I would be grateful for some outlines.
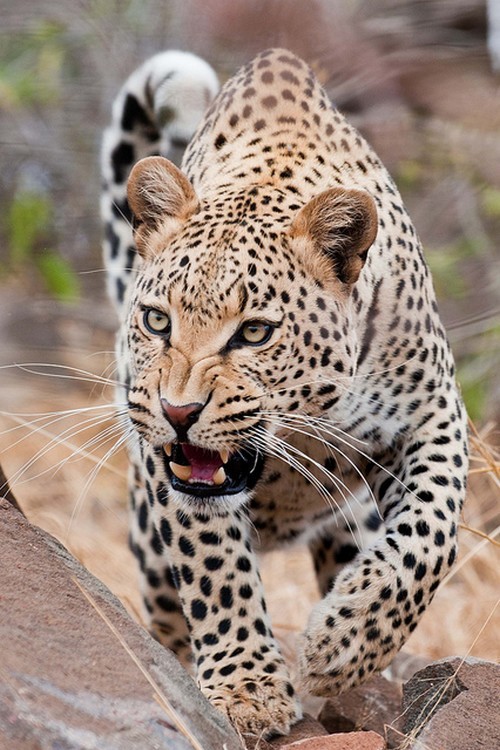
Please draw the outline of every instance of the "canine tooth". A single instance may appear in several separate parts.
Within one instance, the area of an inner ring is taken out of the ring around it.
[[[214,474],[212,480],[215,485],[222,485],[226,479],[226,473],[223,467],[220,467]]]
[[[170,457],[172,454],[172,444],[170,443],[166,443],[168,444],[164,444],[163,448],[166,455]]]
[[[192,471],[191,466],[187,466],[181,465],[171,461],[169,464],[170,468],[174,475],[183,481],[187,481],[190,479]]]
[[[229,458],[229,451],[226,449],[221,449],[223,450],[219,451],[222,462],[225,464],[228,462]]]

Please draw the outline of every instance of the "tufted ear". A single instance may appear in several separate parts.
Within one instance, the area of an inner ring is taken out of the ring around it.
[[[338,279],[345,284],[354,284],[357,280],[365,262],[369,248],[375,240],[377,232],[377,213],[374,201],[369,194],[361,190],[338,188],[332,188],[321,193],[300,209],[293,222],[290,231],[291,237],[309,239],[317,250],[328,260]]]
[[[163,157],[152,156],[144,158],[136,163],[130,173],[127,188],[128,203],[135,217],[135,228],[134,237],[139,253],[144,256],[147,252],[147,244],[148,238],[152,231],[161,227],[170,221],[170,225],[175,224],[180,224],[198,210],[199,202],[193,187],[185,175],[171,162]]]

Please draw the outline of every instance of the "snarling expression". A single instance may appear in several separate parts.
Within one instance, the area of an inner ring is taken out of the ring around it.
[[[375,213],[371,200],[361,191],[331,190],[302,207],[278,189],[259,186],[226,195],[219,201],[198,200],[188,180],[166,160],[149,158],[135,168],[129,184],[129,200],[137,218],[136,243],[142,258],[131,300],[127,329],[133,376],[129,391],[129,415],[140,436],[155,448],[162,448],[167,475],[174,490],[196,497],[219,497],[252,490],[261,475],[265,455],[274,455],[272,436],[284,426],[280,416],[298,411],[311,415],[328,411],[338,399],[336,384],[352,374],[356,352],[356,339],[348,324],[350,293],[374,237]],[[335,244],[334,227],[342,240]]]

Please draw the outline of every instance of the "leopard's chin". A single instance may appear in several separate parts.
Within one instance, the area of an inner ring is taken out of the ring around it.
[[[166,473],[173,489],[189,496],[199,498],[216,498],[251,491],[255,486],[262,474],[264,466],[264,456],[247,445],[243,446],[236,452],[231,454],[226,451],[214,451],[198,447],[188,443],[176,443],[164,445],[163,451]]]

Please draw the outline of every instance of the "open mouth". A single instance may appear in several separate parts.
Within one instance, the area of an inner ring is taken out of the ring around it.
[[[196,497],[209,497],[233,494],[252,489],[255,485],[262,473],[264,461],[262,455],[249,447],[245,447],[236,453],[230,454],[228,450],[214,451],[202,448],[186,443],[171,443],[163,446],[166,469],[173,489]]]

